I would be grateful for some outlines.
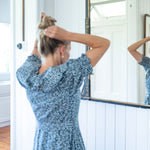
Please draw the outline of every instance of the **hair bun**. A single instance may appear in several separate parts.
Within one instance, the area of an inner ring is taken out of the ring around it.
[[[38,26],[39,29],[43,30],[50,26],[55,25],[55,22],[57,21],[50,19],[52,18],[48,16],[44,16],[41,21],[39,25]]]

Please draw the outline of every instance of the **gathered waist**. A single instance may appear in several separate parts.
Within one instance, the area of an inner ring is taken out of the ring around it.
[[[69,129],[70,128],[71,129],[75,127],[79,127],[79,125],[78,121],[70,121],[61,123],[54,124],[53,122],[53,124],[46,122],[44,122],[40,123],[42,122],[37,122],[36,128],[37,127],[39,129],[45,130],[45,131],[49,132],[61,130]]]

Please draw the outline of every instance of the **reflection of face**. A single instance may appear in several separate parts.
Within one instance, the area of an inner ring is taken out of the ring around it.
[[[65,64],[68,60],[70,56],[71,45],[69,44],[66,48],[64,52],[63,64],[64,62]]]

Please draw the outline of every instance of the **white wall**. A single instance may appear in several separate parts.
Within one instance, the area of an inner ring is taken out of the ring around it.
[[[45,0],[44,7],[44,12],[50,16],[54,17],[54,12],[55,4],[55,0]]]
[[[7,73],[1,73],[0,76],[0,127],[5,126],[10,124],[10,83],[8,82],[2,82],[6,80],[6,81],[9,80],[9,74]],[[10,23],[10,0],[0,0],[0,23]]]
[[[57,21],[57,25],[63,28],[64,28],[69,31],[74,32],[81,33],[85,33],[85,0],[75,0],[77,1],[71,0],[65,0],[59,1],[61,0],[55,0],[55,10],[54,14],[55,18]],[[73,42],[72,41],[71,48],[71,58],[76,58],[80,56],[81,54],[85,52],[85,46],[81,44]]]
[[[129,106],[99,102],[96,102],[84,100],[81,103],[79,117],[80,126],[82,134],[86,148],[86,150],[149,150],[150,148],[150,114],[150,108],[144,108]]]
[[[10,0],[0,0],[0,23],[10,23]]]
[[[10,124],[10,83],[8,82],[1,82],[0,85],[0,127],[6,126]]]
[[[36,20],[40,21],[40,18],[39,17],[41,12],[44,12],[48,15],[54,17],[54,11],[55,1],[53,0],[43,0],[45,1],[41,0],[38,0],[37,3],[38,3],[37,14],[38,19]]]

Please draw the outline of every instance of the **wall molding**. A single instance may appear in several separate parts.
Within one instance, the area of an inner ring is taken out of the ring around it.
[[[99,102],[90,101],[82,100],[81,103],[79,113],[79,122],[81,131],[86,149],[89,150],[97,150],[102,149],[102,150],[106,149],[113,150],[149,150],[150,148],[149,140],[150,134],[149,119],[150,113],[150,109],[146,109],[138,107],[128,106]]]
[[[0,123],[0,128],[3,127],[11,125],[10,124],[10,119],[9,121],[1,122]]]

